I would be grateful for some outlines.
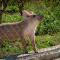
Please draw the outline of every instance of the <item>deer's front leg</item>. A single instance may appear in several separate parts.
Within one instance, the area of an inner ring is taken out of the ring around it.
[[[35,37],[35,34],[31,34],[30,39],[31,37],[32,46],[35,53],[38,53],[36,49]]]

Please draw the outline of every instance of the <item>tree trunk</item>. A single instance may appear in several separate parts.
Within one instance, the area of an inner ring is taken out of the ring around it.
[[[4,12],[8,4],[9,0],[2,0],[3,8]]]
[[[23,0],[19,0],[17,1],[18,5],[20,14],[22,16],[23,13],[22,12],[24,8],[24,1]]]

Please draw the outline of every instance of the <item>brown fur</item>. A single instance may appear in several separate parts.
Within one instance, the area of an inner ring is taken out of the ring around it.
[[[24,21],[20,22],[13,23],[3,24],[0,25],[0,42],[4,40],[5,39],[6,39],[12,42],[18,39],[18,37],[21,41],[24,49],[26,49],[27,45],[27,42],[28,38],[31,39],[32,44],[33,48],[33,49],[36,53],[35,42],[35,34],[36,28],[39,23],[40,20],[41,22],[42,16],[39,16],[30,12],[30,13],[27,11],[23,11]],[[24,52],[27,53],[27,51]]]

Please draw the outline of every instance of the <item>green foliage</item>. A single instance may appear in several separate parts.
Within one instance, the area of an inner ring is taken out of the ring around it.
[[[41,34],[52,34],[60,31],[60,17],[59,19],[60,13],[60,8],[59,10],[60,7],[58,5],[59,9],[58,7],[58,13],[57,11],[57,7],[52,11],[50,12],[49,10],[48,14],[45,15],[45,19],[44,20],[40,25],[38,28],[38,32],[37,30],[38,34],[40,33]],[[47,11],[46,10],[46,12],[47,12]],[[40,32],[39,33],[39,31],[40,31]]]
[[[21,48],[15,46],[11,43],[7,41],[4,41],[2,47],[1,49],[0,47],[0,58],[2,58],[6,56],[18,54],[21,54],[23,52]]]
[[[49,35],[45,35],[37,36],[36,38],[36,42],[37,48],[40,48],[38,49],[42,48],[46,48],[52,46],[54,46],[60,44],[60,33],[58,33],[56,34],[51,35],[53,36]]]
[[[3,19],[1,20],[5,23],[10,22],[15,22],[23,20],[22,19],[22,17],[17,13],[13,14],[9,15],[11,14],[3,14]]]
[[[19,9],[17,5],[12,5],[14,6],[10,5],[8,6],[7,6],[6,10],[10,10],[14,12],[18,12]]]

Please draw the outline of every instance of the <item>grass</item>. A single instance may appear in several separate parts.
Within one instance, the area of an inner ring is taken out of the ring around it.
[[[2,22],[4,23],[13,22],[21,21],[22,19],[22,17],[18,14],[20,13],[11,14],[5,13],[7,14],[3,14]]]
[[[60,44],[60,33],[55,33],[57,34],[50,35],[46,34],[48,35],[37,36],[36,39],[37,48],[40,48],[38,49],[42,48],[46,48],[52,46],[54,46]]]

